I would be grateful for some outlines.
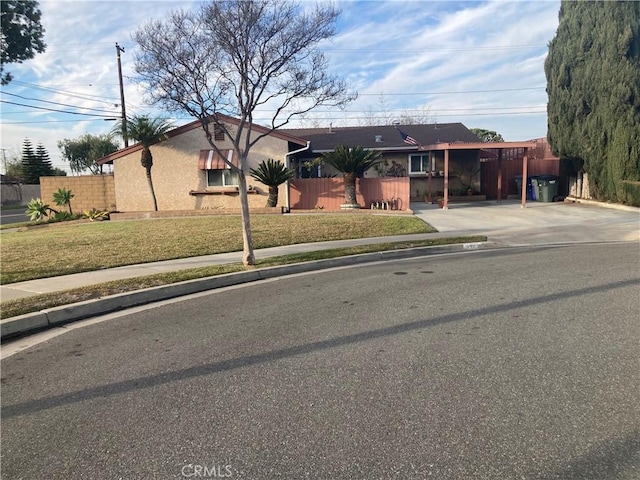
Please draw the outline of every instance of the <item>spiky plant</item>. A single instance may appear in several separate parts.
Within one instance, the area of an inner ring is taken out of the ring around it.
[[[265,185],[269,188],[269,194],[266,207],[277,207],[278,199],[279,186],[292,178],[295,172],[293,169],[287,169],[283,163],[269,158],[266,162],[262,161],[256,169],[252,168],[250,170],[251,176]]]
[[[71,204],[71,199],[75,197],[71,190],[67,190],[66,188],[58,188],[56,192],[53,193],[53,199],[57,206],[67,206],[70,215],[73,215]]]
[[[381,160],[381,156],[379,152],[368,150],[361,146],[350,147],[343,145],[339,145],[331,152],[322,154],[322,160],[343,174],[345,189],[345,203],[349,205],[357,205],[356,194],[356,179],[363,176],[366,171],[375,165]]]
[[[126,120],[126,131],[129,138],[141,144],[143,148],[141,154],[141,164],[145,168],[147,180],[151,191],[155,211],[158,210],[156,197],[151,174],[151,169],[153,165],[153,159],[150,146],[167,138],[166,133],[172,128],[170,123],[160,118],[156,118],[152,119],[147,116],[136,116]],[[114,133],[120,133],[123,131],[121,122],[114,130]]]
[[[29,216],[30,220],[37,222],[43,220],[45,216],[46,218],[52,211],[54,214],[58,212],[53,209],[47,204],[46,204],[39,198],[34,198],[29,201],[27,205],[27,209],[25,214]]]

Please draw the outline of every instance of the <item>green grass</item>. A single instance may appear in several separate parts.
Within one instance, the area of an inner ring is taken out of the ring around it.
[[[242,250],[241,216],[208,216],[202,217],[77,223],[65,222],[1,233],[0,259],[2,267],[0,281],[4,284],[134,264],[236,251]],[[353,214],[321,215],[252,215],[253,248],[261,248],[302,243],[370,237],[433,232],[433,228],[414,216],[388,216]]]
[[[3,302],[0,318],[8,318],[49,308],[155,286],[164,285],[184,281],[246,270],[240,263],[197,268],[109,282],[90,286]],[[336,249],[322,250],[311,252],[272,257],[258,261],[257,268],[262,268],[351,255],[400,249],[461,243],[487,241],[486,236],[470,236],[466,237],[453,237],[394,243],[373,244]]]

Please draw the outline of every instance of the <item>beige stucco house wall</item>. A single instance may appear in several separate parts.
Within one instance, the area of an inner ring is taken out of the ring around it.
[[[159,211],[176,210],[211,210],[240,207],[239,193],[221,193],[221,189],[207,186],[207,172],[198,167],[201,150],[212,150],[198,122],[193,123],[176,129],[168,134],[169,138],[150,147],[153,157],[153,165],[151,173]],[[153,202],[145,171],[141,164],[141,149],[134,146],[112,155],[115,185],[115,194],[117,210],[121,212],[153,211]],[[284,162],[290,139],[283,135],[272,134],[261,139],[250,151],[247,168],[247,184],[254,187],[248,198],[250,208],[265,207],[267,200],[268,188],[248,175],[248,170],[255,167],[262,161],[271,158]],[[215,142],[220,150],[232,149],[232,143],[226,140]],[[278,206],[285,206],[284,184],[280,189]]]

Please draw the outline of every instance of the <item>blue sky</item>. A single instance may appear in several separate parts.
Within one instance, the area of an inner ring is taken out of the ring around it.
[[[544,66],[548,43],[556,33],[560,1],[497,1],[475,2],[401,1],[341,1],[335,2],[342,10],[335,37],[323,47],[329,60],[331,72],[344,76],[350,89],[358,92],[358,98],[343,111],[323,107],[289,126],[296,127],[355,126],[410,116],[430,123],[463,122],[466,126],[497,130],[508,141],[524,140],[546,136],[546,102]],[[7,158],[19,156],[23,140],[27,136],[34,145],[41,143],[46,147],[55,166],[66,169],[57,146],[59,140],[78,137],[85,133],[108,133],[115,123],[103,120],[120,116],[120,105],[115,42],[125,48],[122,58],[127,114],[149,114],[170,117],[176,126],[191,121],[186,115],[166,114],[145,103],[144,91],[132,80],[134,43],[130,35],[151,18],[160,19],[170,10],[195,8],[198,2],[176,1],[98,1],[40,0],[47,51],[21,64],[6,65],[16,80],[2,88],[0,132],[1,146]],[[46,108],[74,113],[51,112]]]

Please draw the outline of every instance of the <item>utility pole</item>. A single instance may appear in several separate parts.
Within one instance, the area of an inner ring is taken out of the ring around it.
[[[120,52],[124,53],[125,52],[124,48],[120,47],[116,41],[117,60],[119,80],[120,91],[121,105],[121,110],[122,134],[125,148],[129,146],[128,142],[126,113],[125,106],[124,91],[122,75],[121,61],[121,57]]]

